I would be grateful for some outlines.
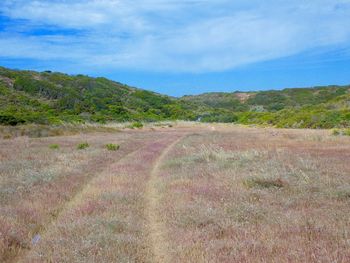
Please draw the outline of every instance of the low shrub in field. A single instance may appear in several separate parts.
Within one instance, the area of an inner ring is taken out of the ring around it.
[[[344,187],[342,187],[335,192],[336,197],[341,200],[350,200],[350,187],[342,186]]]
[[[114,127],[107,127],[99,125],[93,124],[82,124],[76,123],[72,124],[68,123],[65,123],[60,125],[48,125],[30,124],[14,126],[4,126],[0,125],[0,139],[2,134],[8,135],[12,137],[27,136],[31,138],[36,138],[58,136],[72,135],[76,134],[95,132],[115,132],[120,130]]]
[[[337,193],[338,200],[339,199],[344,200],[348,199],[346,200],[350,200],[350,191],[341,191]]]
[[[285,186],[286,184],[284,181],[279,178],[278,179],[268,178],[257,178],[253,177],[255,178],[250,178],[244,181],[244,185],[248,188],[281,188]]]
[[[3,139],[8,140],[8,139],[12,139],[12,136],[9,134],[5,134],[3,137]]]
[[[111,144],[106,144],[106,149],[110,151],[116,151],[121,147],[119,145],[110,143]]]
[[[332,135],[337,136],[341,135],[346,136],[350,136],[350,128],[348,129],[333,129],[332,131]]]
[[[77,147],[78,150],[82,150],[88,148],[90,145],[86,142],[84,143],[80,143]]]
[[[25,121],[14,116],[10,115],[6,115],[0,114],[0,124],[3,125],[7,125],[14,126],[25,123]]]
[[[143,126],[144,125],[140,122],[135,122],[131,124],[127,127],[132,129],[137,128],[142,128]]]
[[[337,136],[341,134],[340,130],[338,129],[333,129],[332,131],[332,135]]]
[[[53,150],[59,149],[60,148],[58,144],[52,144],[48,146],[50,147],[49,148]]]
[[[204,115],[199,117],[201,122],[207,122],[212,123],[216,122],[221,123],[233,123],[238,121],[238,117],[236,114],[228,112],[212,112],[214,113],[206,114]]]

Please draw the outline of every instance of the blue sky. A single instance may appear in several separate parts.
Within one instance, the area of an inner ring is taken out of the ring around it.
[[[350,84],[350,0],[235,0],[72,0],[2,0],[0,4],[0,65],[20,69],[47,70],[60,71],[72,74],[80,73],[95,76],[104,76],[131,85],[175,96],[213,91],[257,90],[335,84]]]

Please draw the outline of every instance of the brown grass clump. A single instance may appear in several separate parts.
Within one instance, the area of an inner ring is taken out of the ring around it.
[[[105,125],[89,124],[68,124],[56,125],[48,125],[30,124],[15,126],[0,126],[0,138],[9,139],[17,137],[26,136],[32,138],[52,137],[57,136],[66,136],[78,134],[83,133],[106,132],[118,132],[120,129],[116,127],[110,127]]]
[[[281,188],[285,186],[286,184],[282,179],[278,178],[279,179],[267,178],[249,178],[243,181],[244,185],[248,188],[260,187],[261,188]]]

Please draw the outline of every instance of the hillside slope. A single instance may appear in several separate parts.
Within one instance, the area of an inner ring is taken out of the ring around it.
[[[193,96],[185,96],[181,99],[187,102],[196,103],[210,108],[210,113],[204,114],[201,118],[202,121],[219,122],[229,122],[233,121],[246,124],[273,125],[277,127],[298,128],[319,128],[350,127],[350,86],[324,86],[326,87],[302,88],[295,88],[276,91],[243,92],[225,93],[209,93]]]
[[[42,72],[12,70],[0,67],[0,125],[14,125],[26,123],[57,124],[63,122],[78,122],[139,121],[180,120],[195,120],[205,122],[235,122],[245,124],[272,125],[277,127],[310,128],[350,127],[350,86],[334,86],[307,88],[296,88],[277,91],[242,92],[226,93],[209,93],[193,96],[185,96],[181,98],[175,98],[132,87],[103,78],[94,78],[82,75],[75,76],[48,71]]]
[[[324,87],[302,88],[292,88],[281,90],[276,90],[253,92],[237,92],[229,93],[219,92],[207,93],[191,96],[184,96],[182,100],[199,103],[214,108],[228,109],[234,111],[271,111],[269,112],[278,111],[287,108],[297,108],[309,105],[318,105],[322,103],[330,102],[334,99],[350,93],[350,86],[322,86]]]
[[[80,122],[87,121],[103,122],[110,121],[123,121],[136,120],[153,121],[165,119],[188,119],[192,117],[191,103],[180,103],[175,99],[167,96],[144,90],[138,89],[116,82],[103,78],[93,78],[81,75],[73,76],[60,73],[46,72],[22,71],[18,71],[0,68],[0,121],[4,124],[12,124],[28,122],[45,123],[49,124],[64,121],[76,121]]]

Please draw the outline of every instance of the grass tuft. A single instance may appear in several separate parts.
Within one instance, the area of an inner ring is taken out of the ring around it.
[[[286,184],[282,179],[278,178],[279,179],[269,178],[248,178],[250,179],[246,179],[243,183],[247,188],[281,188],[285,186],[286,186]]]
[[[86,142],[84,143],[82,143],[78,144],[77,148],[78,150],[82,150],[87,148],[91,146]]]
[[[48,146],[50,147],[49,148],[53,150],[56,150],[60,148],[61,147],[57,144],[52,144]]]
[[[9,134],[5,134],[3,137],[4,140],[7,140],[12,139],[12,136]]]
[[[350,136],[350,128],[346,128],[348,129],[333,129],[332,131],[332,135],[337,136]]]
[[[333,129],[332,131],[332,135],[337,136],[341,134],[340,130],[338,129]]]
[[[140,122],[135,122],[131,124],[127,127],[133,129],[137,128],[138,129],[143,128],[143,124]]]
[[[120,145],[109,143],[111,144],[106,144],[105,146],[107,150],[112,151],[117,151],[120,147]]]
[[[337,190],[335,194],[336,194],[337,199],[342,200],[350,200],[350,188],[348,187],[341,187],[341,188]]]

